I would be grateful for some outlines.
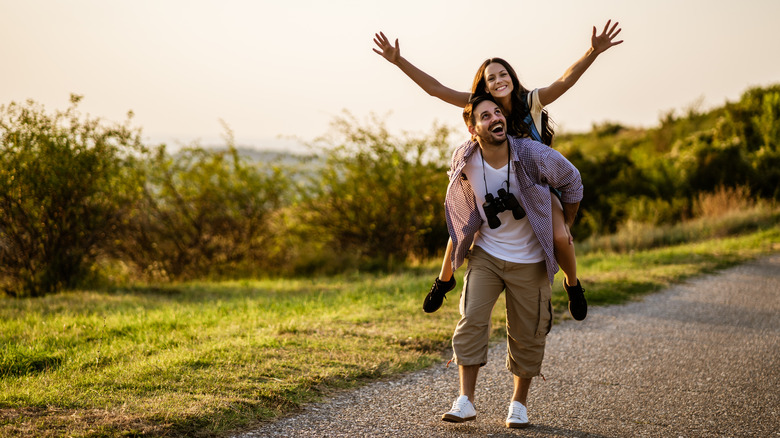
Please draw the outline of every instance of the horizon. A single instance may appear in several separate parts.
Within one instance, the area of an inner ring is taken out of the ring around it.
[[[326,4],[308,1],[284,4],[242,1],[125,1],[73,0],[68,2],[0,0],[7,24],[0,31],[6,45],[0,45],[0,55],[8,62],[0,76],[0,104],[31,99],[51,110],[66,108],[71,93],[85,96],[79,107],[83,113],[111,121],[123,121],[128,111],[134,111],[133,125],[142,129],[143,137],[171,145],[219,142],[224,133],[221,119],[234,131],[236,143],[252,145],[305,143],[328,133],[331,122],[346,110],[361,122],[377,113],[392,134],[429,132],[434,123],[460,127],[460,109],[428,96],[397,68],[372,51],[374,32],[383,31],[391,39],[400,38],[402,56],[447,86],[467,92],[476,67],[488,56],[507,58],[528,88],[543,87],[556,79],[589,48],[592,25],[600,31],[609,18],[620,22],[622,43],[602,54],[571,90],[547,108],[561,133],[587,132],[595,124],[609,122],[637,128],[655,127],[663,113],[683,111],[698,104],[703,112],[736,100],[750,87],[764,87],[780,82],[780,59],[766,55],[774,42],[780,40],[780,27],[772,22],[780,13],[780,2],[756,0],[740,5],[723,0],[675,2],[664,0],[646,6],[614,0],[596,0],[585,5],[573,0],[544,4],[521,4],[507,0],[495,2],[484,14],[519,17],[517,25],[473,30],[474,3],[465,1],[433,2],[400,1],[382,10],[371,4],[341,0]]]

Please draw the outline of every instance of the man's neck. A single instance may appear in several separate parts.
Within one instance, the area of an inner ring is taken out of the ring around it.
[[[497,169],[502,167],[508,163],[508,140],[500,144],[492,144],[479,140],[478,142],[484,159],[490,166]]]

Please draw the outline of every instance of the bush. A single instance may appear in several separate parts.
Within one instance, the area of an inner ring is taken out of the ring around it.
[[[98,253],[98,249],[110,236],[115,228],[128,213],[139,193],[139,177],[134,163],[144,150],[140,143],[140,131],[129,127],[130,112],[127,123],[108,126],[99,120],[81,116],[76,108],[82,96],[71,95],[71,107],[48,115],[42,106],[31,101],[0,106],[0,139],[2,143],[0,153],[0,290],[12,296],[38,296],[76,285]]]
[[[743,211],[748,211],[756,206],[756,201],[751,195],[750,190],[746,187],[742,186],[733,188],[731,187],[720,186],[712,192],[702,192],[697,195],[694,204],[694,214],[698,217],[705,217],[710,218],[722,216],[732,212]]]
[[[365,261],[378,260],[380,265],[394,260],[403,261],[411,257],[424,257],[437,254],[444,249],[448,236],[445,222],[443,202],[448,181],[447,174],[450,145],[448,141],[449,129],[435,126],[432,135],[427,138],[394,138],[389,135],[383,123],[374,118],[364,127],[348,114],[334,122],[331,135],[319,141],[334,146],[323,150],[325,161],[321,171],[311,177],[311,195],[306,201],[305,210],[309,212],[309,220],[317,229],[314,234],[327,242],[334,252],[352,254]]]
[[[115,251],[118,256],[133,263],[148,280],[188,279],[213,275],[220,276],[255,273],[259,269],[272,267],[278,246],[273,244],[274,235],[281,232],[274,220],[277,211],[287,198],[289,183],[287,176],[279,166],[251,162],[239,155],[230,134],[226,150],[208,150],[198,147],[186,148],[174,155],[168,154],[164,145],[157,148],[155,154],[145,165],[146,183],[137,207],[124,223],[123,237],[115,242]]]
[[[728,103],[725,107],[725,114],[717,128],[716,135],[725,144],[732,144],[741,149],[743,163],[739,166],[751,168],[752,172],[748,180],[737,180],[737,184],[747,184],[752,192],[762,197],[777,199],[780,195],[780,84],[764,88],[757,87],[747,90],[737,103]],[[735,163],[729,162],[726,169],[731,170]]]

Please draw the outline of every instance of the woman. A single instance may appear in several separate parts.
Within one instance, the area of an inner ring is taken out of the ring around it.
[[[499,58],[488,59],[482,65],[475,76],[471,93],[457,91],[444,86],[438,81],[413,65],[401,56],[398,40],[392,46],[384,33],[375,34],[374,42],[379,47],[372,50],[398,67],[427,93],[449,103],[462,108],[466,106],[471,96],[486,93],[490,93],[501,107],[507,119],[509,133],[518,136],[529,137],[550,145],[554,133],[549,124],[546,112],[543,108],[556,100],[573,86],[599,55],[611,47],[623,42],[614,40],[621,30],[616,22],[610,29],[611,19],[606,24],[601,34],[597,35],[595,25],[592,32],[591,46],[583,57],[576,62],[557,80],[548,86],[530,91],[522,86],[514,70],[507,62]],[[585,319],[587,307],[582,288],[577,276],[575,252],[569,226],[564,219],[563,207],[557,196],[551,190],[555,256],[565,276],[563,284],[570,300],[569,309],[575,319],[580,320]],[[445,293],[456,287],[450,261],[452,246],[451,240],[447,247],[441,271],[424,302],[424,311],[431,313],[441,306]]]

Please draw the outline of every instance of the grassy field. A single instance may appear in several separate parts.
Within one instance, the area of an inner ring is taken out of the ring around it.
[[[3,299],[0,311],[0,436],[222,436],[289,412],[338,388],[347,388],[374,379],[422,368],[443,361],[457,318],[457,291],[453,291],[441,310],[429,315],[421,311],[421,304],[438,270],[438,260],[391,274],[365,274],[319,279],[253,280],[216,283],[191,283],[160,287],[137,287],[105,291],[76,291],[35,299]],[[780,250],[780,225],[776,224],[738,236],[619,254],[595,251],[577,258],[590,306],[620,303],[684,279]],[[567,318],[565,293],[560,288],[560,274],[553,288],[557,318]],[[500,304],[494,313],[494,334],[500,336],[503,329],[503,308]]]

